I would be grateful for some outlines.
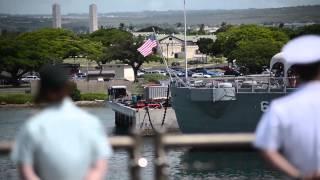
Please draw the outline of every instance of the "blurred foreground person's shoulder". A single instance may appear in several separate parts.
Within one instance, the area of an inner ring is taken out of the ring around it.
[[[61,69],[56,69],[56,67],[45,67],[45,72],[40,72],[41,77],[40,90],[38,98],[42,103],[46,103],[47,107],[41,112],[33,117],[25,124],[17,135],[14,149],[12,153],[12,159],[18,165],[22,179],[33,179],[37,178],[44,179],[58,179],[62,180],[66,179],[101,179],[105,172],[107,164],[107,158],[111,156],[112,151],[111,147],[107,140],[105,131],[99,120],[76,106],[68,96],[69,92],[68,79]]]
[[[320,113],[319,109],[320,103],[320,53],[319,49],[320,45],[320,36],[305,36],[293,40],[286,45],[283,49],[284,57],[288,64],[293,65],[297,73],[303,84],[298,90],[287,96],[273,101],[268,110],[263,116],[258,125],[256,132],[256,139],[254,143],[255,147],[261,150],[265,157],[276,167],[288,175],[295,178],[302,177],[315,178],[319,178],[318,173],[320,169],[320,156],[317,155],[320,150],[320,133]]]

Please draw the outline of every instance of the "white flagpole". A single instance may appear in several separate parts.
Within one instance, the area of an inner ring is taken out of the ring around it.
[[[166,69],[168,73],[170,78],[170,82],[173,82],[172,73],[178,81],[179,81],[186,87],[188,86],[187,83],[186,83],[181,79],[179,78],[175,72],[173,72],[169,69],[167,61],[163,54],[163,50],[159,41],[156,36],[156,33],[154,28],[152,27],[156,41],[157,41],[158,47],[160,51],[160,54],[164,63],[165,63]]]
[[[154,37],[157,42],[158,48],[159,48],[162,59],[166,67],[166,71],[168,72],[170,78],[170,82],[174,81],[173,80],[171,74],[171,70],[170,72],[169,67],[167,61],[163,55],[163,51],[160,43],[158,39],[157,40],[156,32],[154,28],[155,27],[152,27],[154,35]]]
[[[185,77],[187,83],[188,77],[188,67],[187,52],[187,22],[186,7],[186,0],[184,0],[184,48],[185,54],[184,52],[185,58]]]

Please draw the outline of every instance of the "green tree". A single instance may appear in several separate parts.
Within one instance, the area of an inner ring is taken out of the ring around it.
[[[1,36],[0,41],[0,63],[1,71],[5,71],[11,74],[11,78],[10,80],[12,84],[18,85],[19,83],[18,79],[23,75],[29,71],[31,71],[37,63],[37,62],[32,59],[36,57],[39,55],[35,53],[31,54],[31,53],[27,51],[22,51],[27,47],[28,47],[26,43],[20,40],[16,37],[5,37]]]
[[[295,38],[296,36],[297,38],[297,32],[298,34],[297,30],[291,28],[287,28],[283,27],[282,29],[281,27],[280,30],[286,34],[287,34],[287,36],[291,39]],[[278,30],[279,30],[280,29],[279,28],[272,28],[270,29]]]
[[[184,24],[180,22],[176,22],[178,23],[175,23],[175,26],[178,28],[182,27],[183,25]]]
[[[232,60],[236,59],[238,64],[242,65],[248,68],[249,68],[250,73],[255,73],[253,74],[260,73],[261,71],[263,66],[265,66],[269,65],[270,61],[270,60],[274,55],[278,53],[281,48],[282,44],[276,41],[268,39],[258,39],[251,41],[245,40],[238,42],[238,44],[237,48],[230,53],[228,57],[231,61]]]
[[[59,29],[42,29],[42,30],[26,33],[21,35],[20,39],[28,43],[32,43],[37,47],[44,50],[44,51],[41,57],[45,59],[51,63],[61,63],[65,58],[79,56],[85,56],[92,60],[99,59],[102,54],[102,44],[98,42],[92,41],[86,38],[81,38],[72,32],[67,30]]]
[[[314,25],[309,25],[301,27],[297,29],[289,28],[280,28],[280,30],[287,34],[291,40],[292,39],[295,38],[299,36],[306,35],[320,35],[320,24],[312,24]],[[275,30],[278,28],[270,28]]]
[[[98,59],[101,54],[102,56],[102,45],[96,42],[92,42],[86,39],[82,39],[78,37],[70,31],[59,29],[42,29],[40,30],[21,34],[17,36],[0,36],[0,66],[4,68],[5,71],[11,74],[13,83],[18,84],[21,77],[26,73],[32,71],[36,71],[43,65],[47,63],[61,63],[64,58],[73,55],[79,55],[81,54],[89,57],[93,60]]]
[[[154,61],[158,61],[161,59],[158,57],[153,55],[145,58],[136,50],[144,43],[144,38],[140,37],[135,37],[129,32],[117,29],[105,29],[103,30],[99,30],[91,34],[90,37],[91,39],[102,43],[104,47],[103,48],[103,56],[96,61],[99,63],[105,64],[105,63],[117,60],[129,65],[133,68],[134,72],[135,78],[137,77],[137,73],[141,66],[146,62]]]
[[[125,24],[124,23],[120,23],[119,26],[120,31],[121,30],[125,30]]]
[[[199,27],[198,35],[205,35],[206,34],[205,31],[205,25],[204,24],[200,24]]]
[[[135,28],[133,24],[130,24],[128,28],[131,32],[133,32]]]
[[[272,29],[260,26],[254,25],[243,25],[236,27],[232,27],[225,32],[221,32],[217,35],[217,39],[213,45],[214,53],[221,54],[228,58],[229,61],[236,59],[238,64],[240,65],[249,67],[251,73],[258,73],[262,66],[268,65],[270,60],[274,55],[280,51],[282,47],[289,39],[288,35],[286,35],[283,31],[276,29]]]
[[[209,38],[200,38],[197,42],[198,47],[199,45],[199,51],[204,54],[209,55],[211,54],[212,50],[212,46],[214,42],[213,39]]]
[[[296,36],[309,35],[311,34],[316,35],[320,35],[320,24],[315,24],[313,25],[305,26],[298,29],[296,35]]]
[[[74,61],[76,61],[76,58],[79,57],[85,57],[90,60],[92,61],[96,61],[102,57],[103,53],[103,48],[102,43],[93,41],[89,40],[91,39],[81,38],[77,38],[75,39],[70,39],[65,41],[67,42],[64,42],[64,46],[65,50],[63,55],[63,59],[68,58],[74,58]]]
[[[206,55],[206,59],[207,61],[207,56],[212,54],[213,50],[213,43],[214,43],[213,39],[207,38],[200,38],[197,42],[197,44],[199,48],[199,50],[201,53]]]
[[[226,23],[227,22],[222,22],[219,29],[216,31],[216,34],[223,32],[225,32],[234,26]]]

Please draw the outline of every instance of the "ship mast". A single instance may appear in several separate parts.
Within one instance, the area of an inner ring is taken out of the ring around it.
[[[187,53],[187,22],[186,7],[186,0],[184,0],[184,48],[185,64],[185,77],[187,83],[188,80],[188,68]]]

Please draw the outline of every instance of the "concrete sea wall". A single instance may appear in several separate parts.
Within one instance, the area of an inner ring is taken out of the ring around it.
[[[165,108],[157,109],[149,108],[148,110],[144,108],[138,109],[131,108],[121,104],[120,103],[108,102],[109,107],[115,112],[115,123],[117,127],[126,128],[134,128],[140,131],[145,135],[153,135],[157,131],[164,129],[170,132],[179,132],[179,126],[177,121],[175,112],[173,108],[168,108],[165,116]]]
[[[117,79],[113,80],[106,82],[90,81],[82,80],[72,81],[76,83],[77,87],[80,91],[82,93],[106,93],[108,88],[108,87],[120,85],[124,85],[127,86],[129,91],[130,91],[132,83],[128,81],[120,79]],[[31,94],[34,95],[37,93],[39,85],[39,81],[32,81],[30,84],[31,90]]]

